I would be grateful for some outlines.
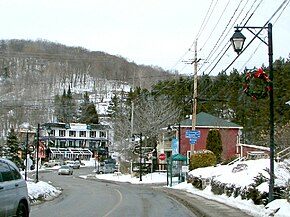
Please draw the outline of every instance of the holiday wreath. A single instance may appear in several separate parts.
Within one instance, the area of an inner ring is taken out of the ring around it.
[[[261,99],[265,98],[270,90],[270,86],[269,85],[271,81],[270,80],[262,69],[256,69],[249,71],[244,77],[243,82],[243,86],[245,87],[244,91],[247,95],[251,97],[255,100],[257,99]]]

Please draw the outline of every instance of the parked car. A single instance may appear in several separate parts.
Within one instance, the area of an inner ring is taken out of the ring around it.
[[[59,168],[58,173],[58,175],[72,175],[73,173],[73,168],[68,165],[63,165]]]
[[[43,166],[47,167],[60,166],[62,165],[62,162],[58,160],[49,160],[49,161],[44,163]]]
[[[118,171],[118,166],[115,164],[101,164],[101,166],[100,166],[93,171],[94,172],[99,173],[97,174],[113,173]]]
[[[75,161],[72,165],[72,168],[75,169],[80,169],[80,162],[79,161]]]
[[[8,217],[12,216],[23,217],[28,217],[30,209],[29,202],[28,191],[26,181],[22,177],[18,169],[14,163],[6,159],[0,158],[0,217]]]
[[[65,165],[67,165],[73,168],[74,169],[79,169],[80,167],[80,162],[78,161],[65,161]]]

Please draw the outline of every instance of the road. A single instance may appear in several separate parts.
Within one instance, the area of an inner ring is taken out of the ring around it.
[[[54,186],[63,188],[63,192],[61,196],[53,200],[39,205],[35,205],[31,207],[31,217],[123,217],[190,217],[214,217],[218,216],[229,217],[235,216],[244,217],[251,217],[240,210],[215,201],[210,200],[193,194],[156,185],[134,185],[127,183],[118,183],[107,181],[103,181],[95,179],[82,179],[78,176],[92,174],[93,168],[82,168],[78,170],[76,169],[73,176],[59,176],[56,171],[40,173],[39,179],[45,181],[50,181]]]
[[[164,192],[160,191],[158,186],[138,185],[133,185],[126,183],[103,182],[96,180],[79,178],[79,175],[86,175],[92,172],[92,168],[82,168],[78,170],[74,170],[74,176],[61,176],[57,175],[56,171],[41,173],[39,175],[39,180],[50,181],[55,186],[63,188],[63,194],[57,199],[37,205],[31,207],[31,217],[109,217],[154,217],[158,216],[175,217],[194,217],[193,213],[184,206]]]

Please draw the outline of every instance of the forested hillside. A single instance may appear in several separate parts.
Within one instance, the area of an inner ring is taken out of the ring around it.
[[[141,65],[138,65],[133,62],[129,62],[125,58],[111,55],[103,52],[90,51],[80,47],[68,47],[60,44],[42,40],[37,41],[17,40],[2,40],[0,43],[0,128],[0,138],[6,135],[9,128],[16,127],[25,122],[37,127],[37,123],[42,123],[53,120],[54,102],[54,98],[57,94],[61,94],[70,87],[75,99],[80,99],[82,94],[87,91],[90,96],[94,96],[95,103],[102,103],[103,100],[111,97],[111,92],[117,92],[122,91],[125,87],[138,86],[145,88],[149,88],[159,80],[168,79],[169,73],[158,67]]]
[[[123,58],[110,55],[103,52],[94,52],[78,47],[67,47],[63,45],[46,41],[33,41],[12,40],[0,42],[0,138],[6,137],[8,128],[16,127],[25,122],[33,126],[50,121],[55,121],[55,96],[60,95],[70,88],[74,99],[80,103],[86,91],[95,105],[112,101],[110,109],[116,139],[120,142],[124,141],[124,146],[128,145],[126,139],[136,132],[141,132],[150,137],[155,145],[160,128],[177,122],[192,114],[192,103],[193,81],[191,76],[187,77],[165,71],[158,67],[138,65]],[[216,116],[236,123],[244,127],[243,142],[256,145],[267,145],[269,138],[269,97],[255,100],[244,93],[245,87],[243,85],[246,72],[240,73],[234,69],[229,72],[215,72],[216,76],[198,75],[198,112],[206,112]],[[290,106],[286,104],[290,99],[290,60],[282,58],[274,62],[274,83],[275,141],[278,148],[290,146]],[[263,66],[256,66],[261,67],[268,74],[268,68]]]

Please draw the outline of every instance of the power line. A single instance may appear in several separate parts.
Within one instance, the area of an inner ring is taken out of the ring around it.
[[[239,55],[235,57],[233,61],[228,65],[224,71],[227,71],[232,65],[239,57],[249,46],[258,36],[263,30],[270,22],[275,16],[282,8],[285,4],[286,3],[289,4],[289,0],[285,0],[283,2],[278,8],[272,15],[264,25],[256,34],[252,39],[240,53]],[[288,1],[288,3],[286,2]]]
[[[218,48],[220,47],[222,42],[221,42],[219,46],[218,45],[225,33],[233,19],[237,12],[240,6],[243,1],[244,0],[240,0],[240,1],[236,8],[227,24],[224,29],[220,36],[213,47],[211,51],[205,60],[205,62],[209,61],[210,58],[216,53]],[[202,66],[201,66],[199,70],[201,70]],[[207,67],[207,68],[208,69],[210,66]]]

